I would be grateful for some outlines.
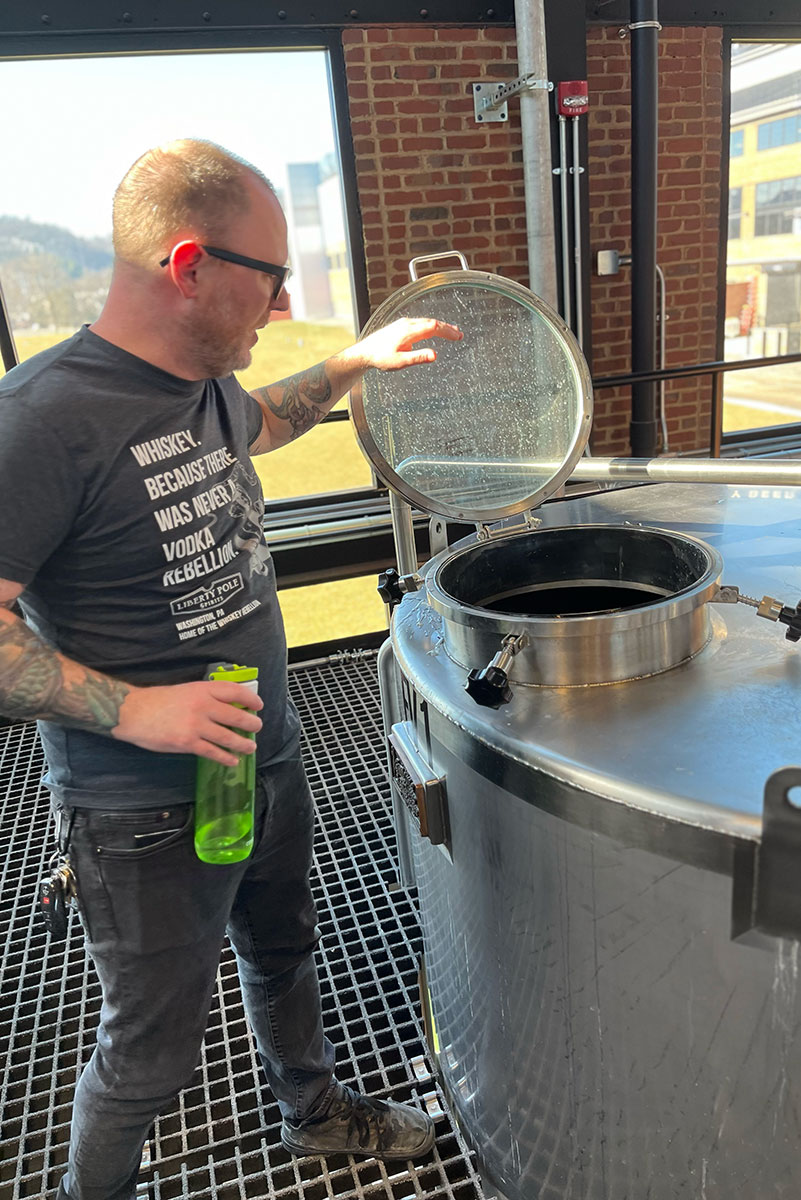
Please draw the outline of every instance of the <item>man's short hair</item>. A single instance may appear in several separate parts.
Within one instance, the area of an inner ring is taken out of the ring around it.
[[[149,150],[134,163],[117,188],[113,203],[113,240],[116,257],[143,267],[154,267],[181,237],[195,237],[211,243],[223,243],[231,222],[249,210],[250,201],[246,185],[248,178],[256,178],[271,186],[261,171],[242,159],[212,142],[193,139],[181,139]]]

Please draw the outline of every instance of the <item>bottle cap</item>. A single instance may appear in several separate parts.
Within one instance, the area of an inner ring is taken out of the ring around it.
[[[211,664],[208,668],[206,674],[206,679],[210,680],[243,683],[254,681],[258,679],[258,668],[245,666],[233,663],[220,663]]]

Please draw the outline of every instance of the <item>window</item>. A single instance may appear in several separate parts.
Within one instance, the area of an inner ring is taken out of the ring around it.
[[[757,147],[759,151],[776,148],[801,141],[801,112],[780,119],[760,124],[757,130]]]
[[[728,239],[733,240],[738,239],[741,234],[742,202],[742,188],[732,188],[729,192],[728,227]]]
[[[801,175],[795,177],[757,184],[755,191],[755,223],[754,232],[756,237],[780,234],[791,234],[796,231],[796,226],[801,233]]]
[[[310,366],[352,343],[356,333],[354,292],[343,197],[342,175],[330,89],[328,51],[319,48],[298,50],[225,51],[14,60],[0,62],[0,106],[16,115],[5,127],[5,156],[15,169],[4,173],[0,209],[0,277],[20,359],[69,337],[80,324],[93,322],[102,306],[111,275],[111,201],[116,185],[136,158],[149,147],[177,137],[198,136],[218,142],[263,170],[275,187],[288,218],[292,276],[288,319],[274,319],[260,334],[251,366],[239,376],[247,389],[269,383]],[[323,425],[302,440],[302,455],[267,456],[255,461],[268,499],[372,485],[371,473],[346,422]],[[291,94],[291,106],[280,99]]]
[[[801,42],[746,42],[731,45],[731,115],[724,341],[724,357],[731,361],[791,355],[801,351],[801,96]],[[723,437],[732,440],[747,431],[771,431],[774,427],[801,425],[801,364],[782,363],[766,368],[724,374]]]

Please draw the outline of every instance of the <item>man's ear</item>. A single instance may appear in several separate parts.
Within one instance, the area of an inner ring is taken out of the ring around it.
[[[178,243],[173,247],[167,267],[171,280],[180,291],[184,298],[193,298],[197,292],[197,265],[203,257],[203,249],[196,240],[187,239]]]

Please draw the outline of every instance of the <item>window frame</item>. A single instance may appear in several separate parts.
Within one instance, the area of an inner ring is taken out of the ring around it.
[[[356,177],[356,160],[349,117],[345,60],[340,31],[332,27],[272,28],[261,26],[244,29],[188,27],[182,29],[51,31],[33,35],[0,33],[0,70],[6,61],[101,57],[130,57],[169,53],[196,54],[239,51],[253,53],[281,50],[324,50],[328,52],[331,110],[339,150],[347,245],[351,260],[356,318],[360,329],[364,327],[370,314],[366,264]],[[361,485],[355,484],[350,488],[298,497],[306,502],[315,501],[327,509],[341,497],[346,498]],[[13,329],[9,322],[7,333],[1,330],[0,343],[13,349]],[[349,412],[339,410],[321,421],[349,419]],[[372,471],[373,485],[376,495],[386,492]],[[280,111],[281,97],[276,94],[276,111]],[[0,325],[4,312],[0,307]]]
[[[742,186],[733,187],[728,189],[728,217],[727,242],[734,240],[738,240],[741,235],[742,217]],[[735,236],[732,235],[732,221],[736,219],[738,226],[738,230]],[[736,196],[737,207],[733,210],[733,201]]]
[[[718,314],[717,359],[722,362],[724,358],[724,335],[728,229],[728,209],[730,185],[731,90],[732,44],[745,42],[764,43],[800,42],[799,26],[741,25],[726,25],[723,29],[722,49],[723,95],[721,137],[720,226],[718,277]],[[779,440],[784,448],[801,448],[801,420],[792,424],[763,426],[727,434],[722,429],[724,408],[722,388],[715,390],[712,414],[711,443],[718,453],[722,449],[732,450],[740,446],[747,452],[754,452],[761,444]],[[760,359],[754,359],[754,368],[759,369]],[[791,361],[798,356],[787,355],[787,360]]]

